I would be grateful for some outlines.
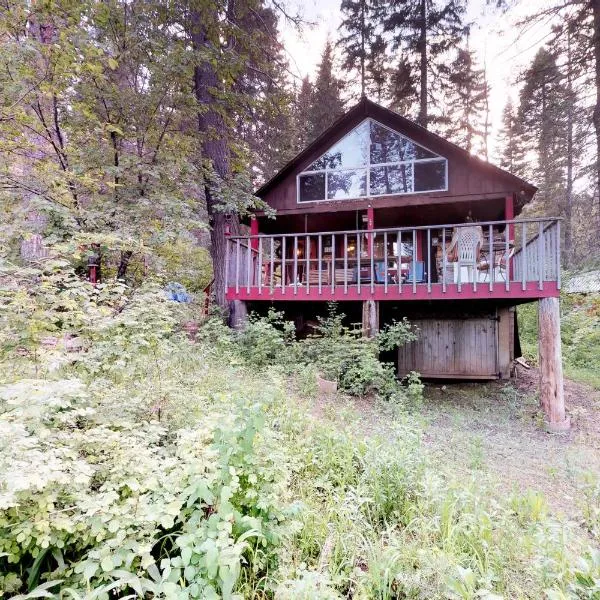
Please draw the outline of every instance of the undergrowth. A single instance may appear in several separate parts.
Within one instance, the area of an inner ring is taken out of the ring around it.
[[[406,387],[391,382],[384,367],[374,367],[378,349],[411,335],[407,324],[399,324],[370,343],[345,330],[334,312],[322,324],[321,336],[297,343],[279,314],[253,319],[244,333],[231,332],[217,318],[205,322],[194,343],[183,334],[179,323],[190,317],[151,282],[135,292],[121,287],[108,293],[71,280],[73,287],[49,284],[42,295],[28,294],[17,308],[6,295],[5,325],[17,329],[25,311],[39,320],[16,345],[7,333],[2,345],[3,363],[0,410],[0,596],[19,598],[275,598],[279,599],[374,598],[595,598],[600,592],[600,556],[576,530],[549,518],[543,497],[531,494],[500,498],[474,475],[472,479],[440,473],[421,444],[421,429],[411,412],[420,395],[420,382],[414,376]],[[316,361],[325,360],[345,391],[372,394],[394,405],[384,435],[367,435],[357,415],[338,416],[333,404],[330,418],[313,417]],[[589,481],[588,533],[597,536],[596,483]],[[81,340],[76,349],[42,344],[49,335],[60,338],[69,331]],[[337,360],[356,361],[367,374],[347,379]],[[73,292],[79,296],[76,305],[66,303]],[[61,317],[69,305],[73,314]]]

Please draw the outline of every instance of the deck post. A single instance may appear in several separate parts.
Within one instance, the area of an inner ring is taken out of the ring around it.
[[[240,330],[244,329],[247,323],[248,318],[248,314],[246,302],[241,300],[233,300],[230,305],[230,325],[233,329]]]
[[[498,321],[498,375],[500,379],[510,379],[510,374],[512,361],[511,354],[511,349],[513,342],[510,334],[515,332],[511,330],[511,320],[514,319],[514,313],[507,307],[501,307],[497,309]]]
[[[259,241],[257,237],[253,237],[259,235],[259,224],[258,219],[254,216],[252,216],[250,222],[250,233],[252,240],[250,245],[253,250],[258,250]]]
[[[365,300],[362,304],[362,329],[364,337],[374,337],[379,331],[379,302],[374,300]]]
[[[540,401],[546,417],[546,426],[548,431],[553,432],[567,431],[570,427],[570,420],[565,414],[560,326],[559,298],[549,297],[538,300],[538,344],[540,375]]]

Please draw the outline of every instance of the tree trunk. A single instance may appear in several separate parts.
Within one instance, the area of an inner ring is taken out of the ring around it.
[[[564,213],[565,219],[565,250],[566,266],[568,267],[572,264],[573,260],[572,225],[573,193],[573,138],[574,116],[574,107],[575,97],[573,92],[572,75],[571,36],[571,30],[568,26],[567,35],[567,142],[567,169],[565,201],[565,209]]]
[[[596,101],[593,115],[593,119],[596,135],[596,195],[598,206],[596,207],[598,220],[597,224],[596,239],[600,236],[600,0],[591,0],[593,15],[593,42],[596,94]]]
[[[362,0],[361,5],[361,57],[360,61],[361,63],[361,97],[364,97],[366,93],[365,76],[365,60],[366,56],[365,45],[366,25],[365,10],[365,6],[366,0]]]
[[[214,280],[213,291],[216,304],[227,311],[225,272],[226,240],[227,219],[232,233],[239,233],[239,221],[236,215],[228,216],[218,210],[219,203],[218,188],[215,184],[214,176],[226,183],[231,174],[227,128],[223,118],[216,106],[219,101],[213,92],[222,86],[211,60],[207,58],[194,69],[194,89],[196,98],[199,105],[198,122],[199,131],[202,136],[202,158],[209,168],[209,175],[205,175],[204,186],[207,211],[211,228],[211,253]],[[191,36],[194,49],[203,52],[206,57],[210,57],[213,50],[204,25],[198,12],[193,12],[191,16],[192,29]],[[214,22],[218,19],[215,13]]]
[[[117,279],[124,279],[126,275],[127,271],[131,258],[133,255],[133,251],[122,251],[119,264],[117,271]]]
[[[427,54],[427,7],[426,0],[421,0],[420,5],[420,35],[419,42],[420,64],[420,99],[419,124],[426,128],[428,124],[427,97],[427,92],[428,84],[427,79],[428,75]]]

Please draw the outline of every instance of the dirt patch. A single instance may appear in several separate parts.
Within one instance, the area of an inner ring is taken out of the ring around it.
[[[582,478],[585,472],[600,473],[600,400],[598,392],[585,385],[565,380],[565,399],[572,426],[569,432],[562,434],[548,434],[543,427],[543,415],[539,407],[539,371],[533,368],[528,370],[519,367],[518,378],[512,382],[494,382],[486,384],[466,384],[428,385],[426,395],[427,399],[425,412],[427,417],[425,443],[442,462],[453,464],[452,468],[462,469],[466,475],[486,474],[497,480],[497,485],[508,493],[512,490],[522,492],[533,490],[544,494],[553,513],[579,521],[580,509],[578,505]]]

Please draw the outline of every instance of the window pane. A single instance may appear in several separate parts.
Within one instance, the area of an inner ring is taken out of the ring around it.
[[[444,160],[429,162],[415,163],[414,168],[414,181],[415,191],[425,191],[446,190],[446,164]]]
[[[321,157],[306,169],[306,171],[324,169],[333,169],[348,168],[366,166],[367,162],[370,142],[369,137],[369,122],[365,121],[343,138]]]
[[[325,173],[317,173],[319,174],[301,175],[299,179],[299,201],[302,202],[321,200],[325,199]]]
[[[358,198],[366,196],[366,170],[350,170],[348,171],[341,171],[333,173],[328,173],[328,199]]]
[[[370,172],[370,193],[374,195],[408,193],[412,191],[412,164],[406,164],[372,168]]]
[[[370,158],[371,164],[378,164],[426,158],[435,158],[436,155],[416,144],[407,138],[384,127],[375,122],[371,122],[371,135]]]

